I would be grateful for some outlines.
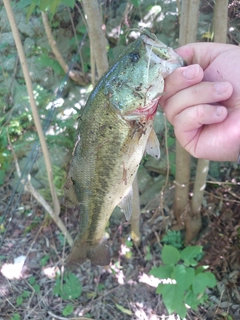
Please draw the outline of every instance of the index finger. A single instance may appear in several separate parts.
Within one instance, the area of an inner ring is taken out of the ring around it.
[[[233,49],[234,45],[226,44],[203,42],[201,43],[191,43],[176,49],[175,51],[181,56],[188,65],[191,64],[198,64],[205,70],[211,63],[219,54]]]

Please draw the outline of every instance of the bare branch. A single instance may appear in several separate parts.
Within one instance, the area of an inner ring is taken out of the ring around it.
[[[69,73],[69,77],[80,85],[85,85],[90,83],[90,79],[89,75],[83,75],[85,74],[78,71],[69,70],[69,68],[67,64],[63,58],[56,44],[56,42],[52,34],[47,15],[45,12],[41,12],[42,16],[43,23],[48,40],[50,46],[57,60],[61,66],[65,73]]]
[[[71,236],[67,230],[64,224],[57,214],[56,216],[55,214],[50,206],[41,195],[33,186],[30,181],[30,180],[25,181],[25,179],[24,179],[20,181],[24,185],[24,190],[32,194],[32,195],[44,208],[49,214],[52,218],[63,234],[66,238],[69,245],[72,246],[73,242],[73,240]],[[21,173],[17,157],[9,137],[9,134],[8,136],[8,140],[10,148],[12,152],[16,168],[17,173],[20,179]]]

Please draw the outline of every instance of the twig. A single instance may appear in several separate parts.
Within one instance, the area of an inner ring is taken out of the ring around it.
[[[44,157],[47,172],[48,176],[48,180],[50,187],[54,208],[54,215],[57,217],[60,211],[60,207],[55,188],[53,181],[52,168],[46,142],[42,128],[36,104],[33,93],[32,83],[29,72],[27,63],[20,36],[15,19],[14,14],[11,7],[10,1],[6,0],[3,0],[9,21],[13,34],[16,45],[24,76],[29,97],[30,100],[30,104],[33,116],[34,121],[37,131],[42,149]]]
[[[23,185],[25,190],[31,193],[34,198],[40,203],[49,214],[57,225],[63,234],[66,238],[70,246],[72,246],[73,242],[73,240],[71,236],[67,230],[64,224],[57,214],[55,215],[52,209],[49,205],[41,195],[32,185],[30,181],[26,181],[26,183],[24,179],[20,181]],[[18,160],[13,147],[11,143],[9,135],[7,135],[10,148],[12,152],[17,172],[17,173],[20,178],[21,174],[20,167],[19,168]]]
[[[55,57],[61,66],[65,73],[68,73],[70,78],[74,81],[81,85],[85,85],[89,83],[90,83],[90,79],[80,72],[78,71],[74,71],[70,70],[67,64],[63,58],[59,50],[58,49],[57,45],[52,33],[49,23],[47,15],[45,12],[41,12],[42,16],[43,23],[48,40],[48,42],[55,56]]]
[[[76,45],[78,48],[78,41],[77,36],[76,29],[74,25],[73,19],[71,14],[70,9],[68,6],[67,8],[71,22],[73,31],[74,33]],[[81,63],[83,77],[85,77],[84,67],[84,63],[82,55],[81,50],[79,50],[79,55]]]
[[[53,317],[60,320],[95,320],[91,318],[81,317],[74,317],[68,318],[55,315],[53,312],[49,311],[48,310],[48,314]]]

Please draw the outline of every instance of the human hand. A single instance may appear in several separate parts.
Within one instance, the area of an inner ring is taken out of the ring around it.
[[[240,151],[240,48],[236,46],[232,45],[212,43],[194,43],[179,48],[175,51],[187,62],[188,67],[178,68],[170,75],[165,80],[165,93],[161,98],[159,102],[163,108],[169,121],[174,127],[176,136],[180,144],[190,153],[195,157],[218,161],[237,161]]]

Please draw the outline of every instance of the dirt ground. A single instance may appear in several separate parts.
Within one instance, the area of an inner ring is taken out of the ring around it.
[[[58,229],[51,219],[45,216],[44,211],[30,195],[25,193],[18,204],[16,213],[12,216],[10,209],[7,214],[1,227],[1,240],[8,227],[0,252],[0,320],[16,319],[105,319],[177,319],[177,316],[169,316],[159,295],[155,294],[157,284],[154,278],[148,275],[152,266],[158,266],[161,262],[161,246],[159,240],[164,232],[174,224],[174,218],[170,209],[164,216],[160,214],[151,219],[156,210],[149,211],[145,210],[141,216],[142,243],[138,249],[126,246],[130,232],[130,224],[126,222],[123,216],[112,216],[107,230],[109,237],[108,242],[111,249],[112,260],[109,267],[100,267],[91,265],[88,261],[81,265],[76,274],[82,286],[82,292],[79,298],[70,300],[64,300],[53,293],[56,280],[56,275],[60,273],[69,249]],[[201,263],[210,266],[211,271],[215,274],[218,282],[216,287],[208,291],[210,301],[205,305],[200,307],[197,312],[190,311],[186,319],[240,319],[240,194],[239,185],[233,177],[239,177],[239,170],[231,169],[228,178],[228,182],[216,183],[208,183],[205,194],[205,203],[202,209],[203,226],[198,240],[193,243],[204,246],[205,255]],[[62,208],[61,216],[69,231],[75,236],[79,222],[78,213]],[[2,213],[10,198],[12,191],[7,182],[0,190],[1,205],[0,209]],[[74,309],[74,316],[63,316],[63,310],[70,301]],[[173,189],[171,184],[164,192],[165,202],[172,195]],[[18,200],[15,196],[12,206]]]

